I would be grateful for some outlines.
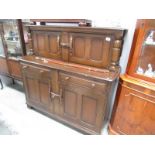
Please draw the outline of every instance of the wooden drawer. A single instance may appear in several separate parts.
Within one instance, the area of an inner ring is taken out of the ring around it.
[[[64,84],[75,84],[80,86],[81,87],[86,87],[96,91],[105,92],[107,87],[106,83],[100,83],[93,80],[90,80],[82,78],[67,74],[60,72],[59,75],[60,81]]]
[[[50,76],[50,70],[46,69],[33,66],[25,64],[22,64],[22,71],[24,75],[33,76],[34,77],[35,76],[37,78],[49,78]]]

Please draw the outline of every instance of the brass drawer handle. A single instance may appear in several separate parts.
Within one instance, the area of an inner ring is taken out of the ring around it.
[[[129,94],[125,94],[125,97],[127,97],[131,95],[130,92]]]
[[[40,69],[40,73],[43,73],[45,71],[41,70]]]
[[[97,86],[93,83],[90,85],[93,87]]]
[[[69,80],[71,78],[69,77],[65,77],[65,80]]]
[[[25,69],[29,67],[28,66],[24,66],[21,68]]]

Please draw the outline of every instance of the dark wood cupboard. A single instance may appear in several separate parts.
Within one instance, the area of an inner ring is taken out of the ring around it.
[[[147,19],[138,19],[137,22],[132,46],[126,74],[121,76],[119,86],[113,111],[109,127],[109,133],[114,134],[121,134],[138,135],[142,134],[146,135],[151,134],[155,134],[155,78],[154,69],[155,56],[154,58],[155,42],[154,34],[155,28],[155,20]]]
[[[29,60],[29,56],[22,60],[22,67],[23,79],[25,88],[27,104],[29,107],[33,107],[45,113],[58,120],[66,123],[87,133],[95,134],[99,134],[102,128],[105,115],[105,111],[108,99],[107,98],[108,94],[111,90],[111,81],[101,80],[100,82],[96,82],[97,78],[89,79],[90,74],[86,75],[89,77],[81,76],[77,75],[75,70],[74,73],[64,70],[61,61],[57,61],[57,63],[60,63],[59,66],[53,68],[53,63],[48,63],[46,67],[41,65],[41,62],[39,66],[35,64],[35,59],[32,55],[33,60]],[[58,69],[61,65],[63,69]],[[64,66],[68,64],[64,63]],[[74,71],[74,67],[70,67],[73,69]]]
[[[32,56],[25,56],[20,59],[22,70],[23,79],[26,95],[26,101],[28,106],[36,109],[59,121],[86,133],[91,134],[100,134],[103,126],[104,126],[105,112],[109,102],[109,98],[112,94],[112,86],[119,75],[120,69],[118,64],[121,51],[121,44],[126,30],[120,29],[105,29],[78,27],[64,27],[42,26],[28,26],[29,30],[29,45],[30,49],[33,54]]]

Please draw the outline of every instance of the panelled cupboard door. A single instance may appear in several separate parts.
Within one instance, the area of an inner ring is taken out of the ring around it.
[[[104,117],[104,113],[106,101],[105,95],[93,90],[93,89],[85,87],[82,85],[78,85],[71,83],[65,83],[63,84],[62,85],[62,103],[64,111],[63,114],[64,118],[65,118],[68,120],[78,124],[82,127],[84,127],[99,133],[101,129]]]
[[[61,52],[60,45],[61,33],[59,32],[51,32],[37,31],[33,31],[32,34],[32,40],[34,53],[39,56],[41,56],[49,58],[61,59]]]
[[[113,39],[113,37],[109,35],[110,36],[101,35],[76,33],[69,33],[69,40],[70,44],[69,53],[69,61],[72,62],[81,64],[88,65],[96,67],[107,67],[109,64],[111,60],[110,61],[111,53],[111,42]]]
[[[80,89],[80,122],[81,125],[93,130],[99,133],[100,133],[100,129],[101,130],[104,118],[104,113],[105,109],[106,99],[104,94],[101,95],[101,94],[92,90],[93,89],[83,88],[85,89]]]
[[[30,107],[32,103],[32,106],[37,107],[40,109],[42,109],[48,112],[53,112],[53,106],[51,97],[50,93],[51,89],[51,77],[50,72],[51,71],[38,68],[27,66],[23,66],[23,79],[25,87],[26,95],[26,96],[28,103],[27,103]]]
[[[62,91],[62,97],[63,113],[63,117],[75,123],[76,122],[78,122],[79,105],[79,90],[76,86],[72,85],[61,84],[62,86],[61,85],[62,89],[61,87]]]

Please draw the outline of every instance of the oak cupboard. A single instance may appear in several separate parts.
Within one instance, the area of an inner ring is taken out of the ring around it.
[[[103,79],[98,81],[96,76],[92,78],[90,74],[94,74],[94,71],[90,71],[85,77],[86,68],[83,72],[84,75],[79,75],[80,73],[77,74],[77,70],[81,70],[74,67],[75,66],[70,66],[66,69],[62,67],[69,64],[63,63],[60,61],[53,62],[53,60],[45,60],[51,62],[45,66],[42,64],[44,60],[36,60],[36,57],[32,56],[30,60],[30,55],[21,60],[24,85],[25,87],[27,104],[29,107],[33,107],[49,115],[58,120],[66,123],[76,128],[80,129],[86,133],[93,134],[99,134],[101,131],[105,115],[105,111],[107,103],[107,98],[108,94],[111,90],[111,86],[112,82]],[[40,61],[39,66],[35,65]],[[102,79],[102,74],[106,74],[103,72],[100,76]]]
[[[111,119],[109,126],[109,133],[114,134],[121,134],[136,135],[145,134],[143,135],[155,134],[155,67],[155,59],[154,55],[155,45],[155,20],[151,19],[138,19],[137,22],[132,46],[126,74],[121,76],[119,86],[113,111]]]
[[[32,55],[33,56],[25,56],[20,59],[22,70],[23,80],[26,93],[26,100],[28,107],[32,107],[49,116],[59,121],[88,134],[101,134],[102,127],[104,126],[105,114],[112,91],[113,86],[120,72],[120,68],[118,64],[121,53],[122,43],[125,32],[123,29],[109,29],[78,27],[64,27],[42,26],[28,26],[29,30],[29,45]]]

